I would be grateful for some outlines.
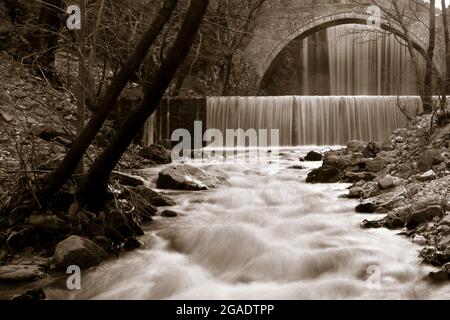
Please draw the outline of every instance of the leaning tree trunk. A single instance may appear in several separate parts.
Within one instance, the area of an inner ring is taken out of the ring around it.
[[[134,137],[147,120],[156,109],[165,92],[170,84],[180,65],[182,64],[194,42],[203,17],[206,12],[209,0],[191,0],[188,11],[175,41],[173,45],[170,49],[165,60],[163,61],[145,94],[142,103],[131,112],[125,119],[120,128],[118,133],[110,144],[96,160],[90,171],[84,181],[81,194],[91,209],[95,211],[99,209],[103,203],[107,188],[107,181],[110,174],[132,141]]]
[[[149,28],[142,37],[138,43],[134,51],[128,59],[110,85],[99,103],[95,112],[85,128],[74,142],[65,157],[56,169],[46,178],[46,186],[43,186],[42,195],[49,196],[58,191],[62,186],[72,175],[75,171],[80,161],[88,148],[101,128],[108,115],[112,109],[126,84],[136,71],[146,56],[149,49],[156,39],[165,25],[171,15],[179,0],[165,0],[162,7]]]

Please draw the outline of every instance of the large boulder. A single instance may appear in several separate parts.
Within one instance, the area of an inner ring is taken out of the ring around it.
[[[142,149],[139,153],[139,155],[146,159],[153,161],[156,164],[168,164],[172,162],[171,153],[171,151],[160,145],[152,145],[152,146]]]
[[[157,183],[157,188],[162,189],[187,190],[196,191],[201,190],[205,190],[216,187],[220,182],[219,178],[199,168],[188,165],[172,165],[159,172]]]
[[[97,265],[108,257],[107,255],[103,248],[102,248],[90,240],[79,236],[72,235],[57,244],[53,257],[53,262],[58,269],[64,269],[71,265],[76,265],[82,268],[88,268]]]
[[[347,148],[349,152],[362,152],[364,151],[366,147],[366,143],[362,142],[364,141],[356,140],[352,140],[347,142]]]
[[[312,170],[308,175],[306,181],[308,183],[334,183],[339,181],[340,179],[340,172],[336,167],[330,166],[326,166],[326,165],[319,168]]]
[[[34,265],[6,265],[0,267],[0,283],[23,282],[29,282],[37,280],[45,277],[46,275],[41,267]]]

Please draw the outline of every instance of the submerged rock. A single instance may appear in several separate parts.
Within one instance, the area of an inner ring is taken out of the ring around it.
[[[76,265],[82,268],[88,268],[97,265],[108,257],[107,255],[103,248],[102,248],[90,240],[79,236],[72,235],[57,244],[53,258],[53,262],[58,269],[63,269],[71,265]]]
[[[168,218],[173,218],[178,216],[179,214],[177,212],[170,210],[164,210],[161,214],[161,216]]]
[[[159,172],[157,183],[157,188],[162,189],[188,190],[192,191],[207,190],[216,187],[220,182],[219,178],[199,168],[188,165],[173,165]]]
[[[43,269],[36,265],[8,265],[0,267],[0,283],[19,282],[31,282],[45,277],[46,275]]]

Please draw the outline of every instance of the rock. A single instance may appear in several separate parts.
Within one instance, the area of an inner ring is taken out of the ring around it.
[[[300,165],[293,165],[295,166],[291,166],[286,169],[290,169],[297,170],[302,170],[306,168]]]
[[[139,186],[135,188],[132,190],[141,196],[147,201],[154,206],[158,207],[167,206],[172,206],[176,205],[175,201],[151,189],[144,186]]]
[[[349,190],[349,193],[347,197],[351,199],[358,199],[364,196],[364,192],[362,188],[360,187],[354,187]]]
[[[33,134],[38,137],[44,140],[49,141],[50,141],[57,137],[62,136],[67,136],[67,133],[60,127],[54,124],[50,124],[49,123],[45,124],[40,124],[34,127],[33,130]]]
[[[409,215],[406,222],[406,225],[408,229],[412,229],[416,227],[420,224],[424,222],[432,220],[435,217],[441,217],[443,214],[441,206],[435,205],[426,208],[414,212]]]
[[[29,289],[31,290],[27,290],[26,293],[14,297],[10,300],[25,301],[33,301],[42,300],[46,299],[46,295],[44,291],[45,290],[39,289]]]
[[[381,151],[382,150],[382,146],[379,144],[375,142],[369,142],[365,148],[362,152],[364,157],[367,158],[373,158],[377,156]]]
[[[440,266],[446,263],[450,262],[450,248],[445,249],[447,250],[439,251],[434,248],[426,247],[420,251],[420,255],[424,260],[424,262],[429,263],[433,265],[438,265]]]
[[[33,229],[31,228],[23,228],[22,230],[16,231],[11,232],[6,241],[8,247],[12,249],[17,250],[22,248],[26,245],[29,240],[31,235],[32,235]]]
[[[374,158],[366,161],[366,170],[373,173],[377,173],[385,168],[385,160],[381,158]]]
[[[366,145],[363,141],[357,140],[347,141],[347,148],[349,152],[362,152],[365,150],[366,146]]]
[[[366,172],[357,173],[351,172],[346,172],[345,177],[349,182],[367,181],[371,181],[373,180],[377,177],[374,173]]]
[[[364,202],[366,203],[361,203],[356,206],[355,211],[358,213],[373,213],[377,210],[378,206],[375,204],[371,202]]]
[[[448,281],[450,278],[450,274],[447,272],[443,270],[440,270],[436,272],[430,272],[425,278],[427,281],[433,284],[441,284]]]
[[[168,218],[173,218],[178,216],[179,214],[177,212],[170,210],[164,210],[161,214],[161,216]]]
[[[157,164],[168,164],[172,162],[171,153],[171,151],[160,145],[152,145],[152,146],[142,149],[139,153],[140,156],[144,158],[152,161]]]
[[[0,267],[0,283],[21,282],[31,282],[45,277],[46,275],[41,267],[34,265],[6,265]]]
[[[1,120],[2,118],[5,122],[10,123],[13,121],[13,117],[7,113],[3,111],[0,111]]]
[[[201,169],[188,165],[172,165],[159,172],[157,183],[157,188],[162,189],[189,190],[194,191],[205,190],[216,187],[220,182],[218,178]]]
[[[427,240],[424,236],[420,235],[416,235],[413,239],[413,243],[415,243],[419,245],[423,246],[427,245]]]
[[[385,227],[391,230],[402,229],[405,225],[405,220],[400,217],[399,215],[395,214],[389,214],[385,217],[384,222],[385,222],[384,225]]]
[[[310,151],[304,158],[305,161],[322,161],[323,157],[322,154],[319,153],[314,151]]]
[[[438,165],[444,161],[444,159],[441,154],[441,151],[440,151],[436,149],[430,149],[432,150],[427,150],[420,155],[418,162],[418,169],[423,172],[427,172],[431,169],[433,165]]]
[[[383,225],[380,221],[376,220],[375,221],[363,220],[361,224],[361,228],[366,229],[375,228],[379,228],[383,227]]]
[[[144,184],[144,181],[139,177],[134,176],[129,174],[116,171],[113,171],[111,177],[115,180],[119,181],[122,185],[127,186],[136,187]]]
[[[131,251],[139,248],[144,246],[145,244],[141,241],[134,238],[128,238],[130,239],[126,239],[122,246],[122,247],[124,250],[125,251]]]
[[[306,181],[308,183],[334,183],[339,181],[340,179],[340,172],[337,168],[330,166],[322,166],[322,167],[312,170],[308,175]]]
[[[394,142],[397,143],[404,143],[405,140],[404,139],[402,136],[398,136],[394,138]]]
[[[386,175],[385,177],[381,179],[378,183],[378,187],[382,190],[384,190],[392,188],[397,186],[400,185],[402,180],[400,178],[394,177],[390,175]]]
[[[82,268],[88,268],[97,265],[108,257],[107,255],[103,248],[102,248],[90,240],[79,236],[72,235],[57,244],[53,257],[53,262],[58,269],[64,269],[71,265],[76,265]]]
[[[59,232],[68,228],[68,226],[66,222],[58,217],[54,215],[45,215],[33,214],[27,220],[28,224],[37,229],[40,230],[54,233]]]
[[[422,181],[427,181],[434,180],[436,177],[436,175],[434,171],[432,170],[430,170],[417,177],[417,180]]]

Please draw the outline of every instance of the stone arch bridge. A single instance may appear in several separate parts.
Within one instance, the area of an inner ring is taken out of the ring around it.
[[[280,0],[279,7],[271,8],[260,15],[256,23],[252,38],[244,51],[256,70],[257,78],[257,87],[259,88],[264,76],[272,63],[280,52],[292,41],[299,38],[304,39],[314,33],[333,26],[348,24],[352,24],[369,25],[370,18],[374,18],[370,10],[370,1],[365,5],[356,5],[348,0]],[[402,37],[401,27],[393,25],[380,18],[380,28],[401,37]],[[426,54],[424,50],[424,43],[419,37],[421,27],[418,25],[412,34],[414,34],[414,45],[421,55]]]

